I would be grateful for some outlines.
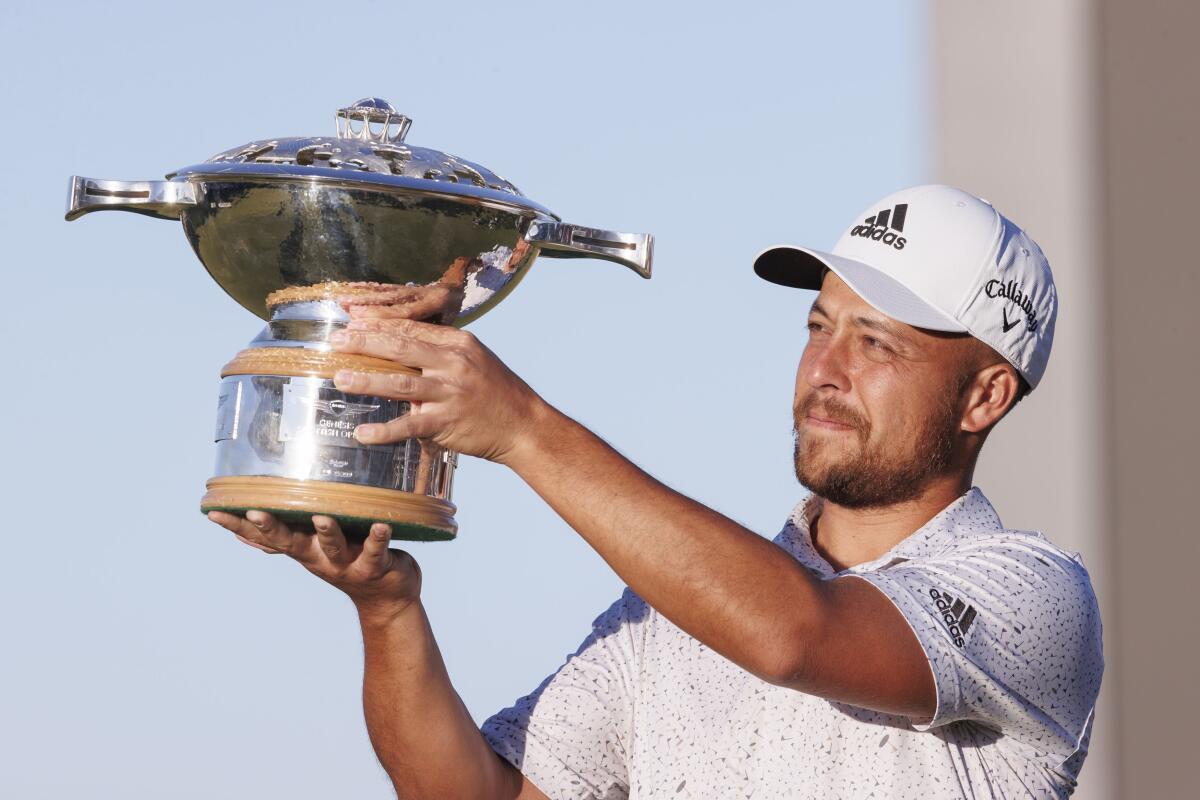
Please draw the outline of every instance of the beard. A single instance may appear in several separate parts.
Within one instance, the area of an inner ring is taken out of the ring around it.
[[[864,509],[890,506],[919,498],[932,479],[947,474],[954,460],[955,436],[959,426],[957,396],[949,396],[925,418],[911,446],[904,447],[893,440],[870,442],[871,424],[865,417],[854,409],[832,398],[820,399],[816,393],[811,393],[794,408],[795,472],[799,482],[825,500],[847,508]],[[833,437],[802,434],[800,421],[814,409],[822,417],[851,426],[859,439],[856,451],[843,451],[841,443]]]

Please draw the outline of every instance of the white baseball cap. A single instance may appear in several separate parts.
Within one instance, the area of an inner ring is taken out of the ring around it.
[[[937,331],[969,333],[994,349],[1014,366],[1033,388],[1044,374],[1052,344],[1058,301],[1049,263],[1037,243],[986,201],[958,189],[942,185],[925,185],[901,190],[871,205],[840,238],[830,254],[789,244],[763,250],[754,261],[755,273],[771,282],[798,288],[819,289],[826,269],[836,273],[854,292],[883,314],[913,326]]]

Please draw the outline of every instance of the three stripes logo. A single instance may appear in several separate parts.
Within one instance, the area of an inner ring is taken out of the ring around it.
[[[906,243],[906,239],[898,234],[903,233],[908,204],[898,204],[891,209],[886,209],[866,218],[863,224],[854,226],[850,231],[850,235],[866,238],[892,246],[898,250],[903,249]]]
[[[960,598],[955,598],[934,588],[930,588],[930,594],[948,629],[956,646],[962,648],[965,643],[965,638],[977,613],[974,607],[967,604]]]

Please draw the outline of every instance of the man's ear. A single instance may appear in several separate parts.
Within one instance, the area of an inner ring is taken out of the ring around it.
[[[1021,384],[1015,369],[1008,363],[999,363],[980,369],[967,386],[961,424],[961,430],[971,433],[985,433],[1001,419],[1018,400]]]

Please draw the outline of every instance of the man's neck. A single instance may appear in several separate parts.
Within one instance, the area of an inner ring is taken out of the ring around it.
[[[811,523],[810,534],[815,550],[838,571],[878,558],[922,527],[970,488],[970,476],[955,476],[939,480],[928,486],[918,498],[886,507],[863,509],[847,508],[825,500],[818,515]]]

